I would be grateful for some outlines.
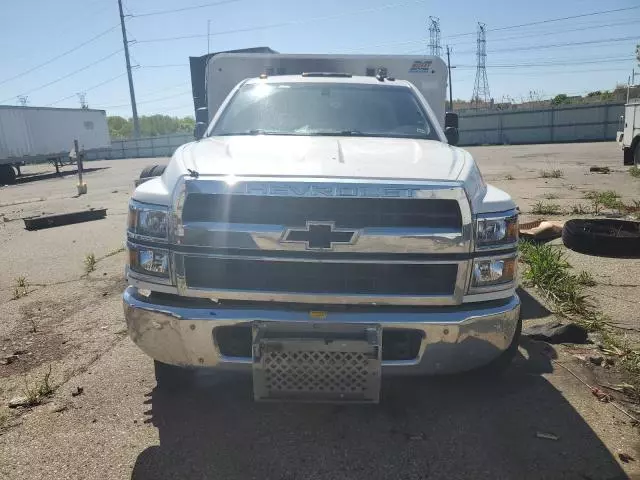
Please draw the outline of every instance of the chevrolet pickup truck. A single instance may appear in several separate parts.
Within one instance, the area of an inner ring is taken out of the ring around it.
[[[516,206],[508,194],[486,183],[469,152],[456,147],[456,128],[441,121],[414,83],[385,76],[312,73],[295,75],[261,76],[241,81],[224,100],[201,139],[177,148],[163,174],[138,185],[130,201],[127,231],[128,261],[124,309],[130,337],[153,360],[159,388],[185,388],[202,369],[251,373],[255,400],[284,400],[376,402],[385,376],[449,374],[482,368],[490,373],[505,370],[516,353],[521,327],[519,298],[516,293],[518,222]]]

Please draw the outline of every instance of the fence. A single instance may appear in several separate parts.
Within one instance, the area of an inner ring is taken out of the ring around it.
[[[192,134],[172,134],[172,135],[135,139],[130,139],[120,140],[112,139],[111,144],[111,148],[98,149],[86,152],[86,160],[109,159],[145,158],[158,157],[166,157],[171,156],[177,147],[194,139]]]
[[[620,117],[624,112],[624,103],[610,103],[604,104],[579,106],[575,105],[541,109],[506,111],[465,112],[460,114],[460,145],[530,144],[599,141],[615,140]]]

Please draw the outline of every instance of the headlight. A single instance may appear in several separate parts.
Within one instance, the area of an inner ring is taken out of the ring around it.
[[[502,217],[500,214],[479,216],[476,221],[476,244],[478,248],[498,247],[510,244],[515,244],[518,240],[518,218],[517,214],[510,213]]]
[[[516,275],[516,271],[517,259],[516,254],[508,257],[498,257],[474,259],[473,266],[470,293],[475,289],[482,289],[483,291],[504,288],[506,284],[514,282]]]
[[[129,265],[132,270],[142,273],[165,277],[169,277],[169,252],[165,250],[143,247],[140,246],[136,247],[129,246]]]
[[[128,232],[132,234],[159,240],[167,240],[168,236],[168,212],[166,207],[147,204],[131,201],[129,205]]]

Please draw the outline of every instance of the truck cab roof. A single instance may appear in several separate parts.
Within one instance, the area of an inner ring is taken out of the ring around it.
[[[387,86],[390,85],[410,87],[411,83],[405,80],[400,80],[367,76],[357,76],[341,73],[309,73],[311,74],[263,76],[247,79],[244,83],[250,85],[262,83],[272,84],[287,83],[329,83],[333,84],[337,83],[350,84],[373,85]]]

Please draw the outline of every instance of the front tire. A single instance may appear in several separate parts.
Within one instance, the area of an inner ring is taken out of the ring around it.
[[[634,151],[633,157],[634,161],[634,165],[637,167],[640,167],[640,142],[639,140],[636,144]]]
[[[165,391],[173,391],[173,392],[190,388],[193,384],[195,374],[195,370],[191,368],[172,365],[157,361],[154,360],[155,379],[159,389]]]

